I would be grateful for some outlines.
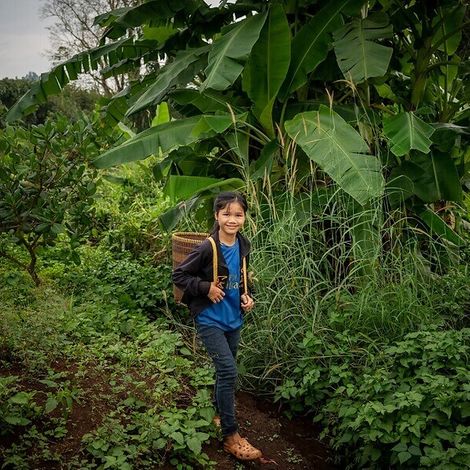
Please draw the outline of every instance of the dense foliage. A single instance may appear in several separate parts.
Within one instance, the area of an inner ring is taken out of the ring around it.
[[[24,282],[23,275],[0,264],[0,298],[6,307],[0,318],[0,366],[8,371],[0,380],[0,422],[12,445],[0,448],[2,458],[18,468],[60,458],[50,443],[65,436],[74,409],[91,389],[105,417],[83,436],[70,466],[82,468],[147,468],[169,462],[179,468],[210,465],[200,446],[214,433],[209,424],[213,413],[206,387],[211,384],[210,372],[194,363],[193,327],[183,308],[174,304],[171,294],[169,229],[202,231],[213,217],[210,209],[214,193],[227,188],[243,189],[251,206],[245,230],[253,245],[252,263],[256,310],[246,316],[239,359],[241,384],[246,389],[274,396],[290,416],[300,413],[320,423],[337,465],[348,468],[463,468],[469,460],[469,342],[470,286],[468,230],[470,223],[468,125],[468,14],[463,1],[426,1],[238,1],[211,7],[202,1],[152,0],[97,16],[96,22],[104,31],[100,46],[80,53],[46,73],[8,112],[10,121],[30,112],[84,72],[93,70],[105,77],[127,73],[135,77],[128,87],[103,103],[98,120],[65,124],[63,120],[26,129],[8,127],[0,135],[0,226],[3,258],[33,270],[16,244],[42,249],[38,269],[46,282],[36,290]],[[32,388],[19,367],[38,380]],[[82,377],[98,371],[87,384]],[[67,262],[71,254],[80,265]]]
[[[266,176],[278,191],[286,190],[283,181],[291,159],[297,161],[296,192],[312,191],[312,182],[321,180],[338,186],[364,207],[385,193],[392,208],[404,201],[408,211],[421,220],[427,229],[458,244],[460,240],[454,232],[455,203],[462,201],[462,186],[468,179],[467,134],[462,126],[468,118],[466,68],[462,55],[467,49],[461,38],[467,24],[465,4],[453,1],[415,2],[364,2],[360,0],[335,0],[327,5],[316,1],[288,2],[240,1],[211,8],[201,0],[174,3],[155,0],[101,15],[95,21],[105,29],[100,46],[83,52],[50,70],[8,113],[12,120],[31,110],[90,67],[106,76],[139,69],[144,61],[148,72],[110,100],[104,117],[112,124],[147,109],[151,120],[156,105],[158,109],[152,127],[133,137],[121,147],[111,149],[95,162],[99,167],[107,167],[161,153],[167,157],[156,167],[156,176],[164,179],[173,202],[186,201],[181,207],[194,207],[211,196],[215,188],[228,185],[243,186],[249,191],[262,188]],[[161,219],[171,229],[180,219],[176,208]]]
[[[70,241],[71,255],[75,261],[79,261],[76,249],[90,225],[93,214],[92,202],[96,189],[97,172],[88,166],[89,159],[96,154],[105,142],[99,138],[93,130],[90,122],[82,121],[70,125],[64,117],[55,121],[49,120],[45,124],[34,126],[30,129],[9,127],[0,132],[0,255],[23,267],[29,272],[36,284],[40,282],[36,272],[36,265],[38,249],[52,244],[60,234],[64,234]],[[27,251],[29,262],[25,263],[10,251],[13,244],[18,245]]]
[[[323,436],[329,436],[333,447],[350,463],[349,467],[382,468],[386,466],[406,468],[463,468],[470,455],[468,419],[470,415],[468,382],[470,377],[467,365],[469,354],[469,328],[457,331],[425,331],[406,334],[404,338],[380,351],[369,350],[363,365],[358,365],[354,356],[356,351],[367,348],[364,339],[347,330],[333,338],[331,344],[325,344],[322,339],[308,333],[301,345],[304,357],[291,376],[278,390],[278,397],[292,401],[294,408],[318,408],[321,402],[326,404],[314,418],[324,425]],[[323,358],[317,362],[311,362],[310,357]]]
[[[0,456],[4,464],[16,468],[36,468],[56,462],[64,463],[64,455],[60,449],[81,416],[86,416],[88,432],[81,437],[69,463],[72,468],[148,468],[169,461],[183,470],[196,464],[209,467],[209,459],[201,450],[201,444],[215,433],[211,422],[213,414],[208,386],[213,382],[212,373],[204,363],[196,364],[180,334],[173,332],[161,317],[171,290],[168,271],[119,259],[111,261],[109,252],[100,258],[98,253],[82,253],[84,265],[71,267],[53,259],[55,251],[51,251],[42,275],[48,280],[40,290],[35,290],[21,272],[13,273],[0,263],[2,314],[0,318],[0,365],[2,369],[0,380],[0,432],[2,436]],[[159,319],[150,323],[147,316],[151,310]],[[103,263],[109,263],[103,272]]]
[[[23,120],[24,124],[29,125],[35,125],[44,124],[47,118],[52,116],[58,113],[65,116],[71,120],[76,121],[82,117],[84,113],[88,114],[92,112],[99,98],[98,94],[92,90],[81,89],[70,83],[59,96],[54,96],[49,99],[47,103],[42,104],[35,112],[27,116]],[[6,124],[5,119],[8,109],[12,107],[31,87],[39,77],[35,73],[30,73],[26,77],[19,79],[4,78],[0,80],[0,128],[5,128]]]

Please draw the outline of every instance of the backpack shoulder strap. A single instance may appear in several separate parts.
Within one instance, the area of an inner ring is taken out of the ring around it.
[[[208,239],[210,242],[212,246],[213,254],[213,279],[215,284],[217,285],[218,279],[218,258],[217,247],[215,241],[212,237],[213,236],[209,236]]]
[[[247,257],[243,256],[242,261],[242,270],[243,274],[244,292],[245,295],[248,295],[248,290],[247,273],[247,269],[246,258]]]

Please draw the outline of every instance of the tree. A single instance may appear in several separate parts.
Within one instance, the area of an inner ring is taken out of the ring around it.
[[[72,259],[78,262],[78,256],[75,250],[91,223],[93,195],[96,189],[97,171],[88,167],[88,158],[97,152],[96,137],[90,130],[90,126],[83,121],[68,125],[66,118],[59,118],[30,128],[8,127],[0,132],[0,255],[28,272],[37,286],[41,283],[36,270],[38,251],[41,247],[53,245],[60,234],[69,240]],[[26,263],[21,249],[26,252],[30,260]],[[20,249],[15,250],[13,245],[18,245]]]
[[[153,127],[140,133],[121,146],[110,150],[94,162],[102,168],[160,153],[166,157],[154,172],[166,181],[167,192],[185,208],[195,206],[222,185],[232,184],[261,185],[266,173],[280,188],[295,143],[299,183],[295,186],[299,192],[312,190],[311,179],[336,184],[363,208],[386,192],[390,206],[404,201],[408,210],[432,230],[457,244],[459,238],[434,211],[433,203],[462,200],[462,183],[468,176],[467,134],[462,126],[468,117],[465,97],[468,93],[467,70],[457,51],[467,25],[465,3],[445,0],[429,2],[375,2],[369,7],[363,0],[303,1],[239,1],[211,9],[202,1],[153,1],[100,16],[96,21],[105,29],[100,47],[83,52],[42,77],[42,89],[35,89],[9,112],[12,119],[55,92],[85,66],[104,73],[121,72],[123,67],[140,67],[143,62],[154,64],[153,70],[113,97],[107,107],[107,119],[112,125],[141,111],[157,112]],[[178,220],[178,207],[163,219],[170,229]]]
[[[18,79],[5,78],[0,80],[0,128],[4,128],[6,124],[5,119],[8,109],[12,107],[31,87],[34,82],[31,80],[26,78]],[[32,124],[36,124],[43,122],[48,112],[51,108],[50,102],[46,102],[39,106],[35,112],[25,117],[25,122],[30,125]],[[29,73],[28,76],[33,77]]]
[[[138,5],[139,0],[45,0],[40,12],[44,18],[51,18],[55,20],[54,24],[49,27],[50,39],[53,49],[48,53],[53,64],[69,59],[79,52],[96,47],[100,44],[103,28],[94,24],[94,18],[104,13],[120,8]],[[104,76],[91,73],[89,75],[101,91],[108,95],[123,89],[126,83],[125,75],[115,75],[112,79],[112,83]]]

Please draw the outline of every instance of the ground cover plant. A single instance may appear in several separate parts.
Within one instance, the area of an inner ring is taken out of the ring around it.
[[[213,414],[208,386],[212,381],[212,372],[205,365],[197,365],[178,333],[170,331],[165,321],[149,322],[141,310],[117,303],[112,303],[96,294],[82,303],[65,296],[53,283],[40,289],[18,287],[26,282],[23,275],[12,276],[2,264],[1,276],[7,286],[1,290],[3,310],[1,320],[1,414],[2,444],[0,451],[6,468],[38,468],[43,465],[67,461],[75,468],[120,468],[147,467],[169,461],[183,469],[195,463],[209,467],[209,460],[200,447],[214,432],[211,421]],[[82,429],[77,442],[68,438],[76,425]],[[23,290],[26,298],[18,297],[18,290]]]
[[[98,247],[82,249],[82,265],[69,267],[57,258],[57,246],[41,259],[43,284],[35,288],[22,271],[11,271],[9,266],[2,263],[0,297],[4,308],[0,317],[0,420],[2,433],[0,456],[6,468],[153,468],[211,468],[218,463],[235,468],[243,468],[221,452],[212,418],[214,414],[211,399],[213,373],[206,358],[192,336],[187,335],[188,323],[180,334],[173,327],[182,321],[175,311],[166,319],[169,307],[152,304],[153,310],[111,292],[125,292],[119,280],[113,285],[113,272],[100,271],[101,261],[112,258],[110,251],[104,258]],[[252,397],[239,396],[242,425],[245,433],[252,433],[263,449],[285,468],[308,469],[312,461],[318,462],[319,468],[331,468],[326,462],[327,450],[320,444],[312,445],[312,431],[308,422],[289,430],[288,422],[281,424],[273,407],[260,409]],[[141,276],[160,273],[158,269],[117,258],[113,264],[125,266],[128,284],[138,288]],[[159,291],[157,283],[150,286],[163,297],[170,284],[165,284]],[[305,439],[304,449],[296,447]],[[141,292],[147,291],[147,285],[143,283]],[[299,431],[306,436],[299,440]]]

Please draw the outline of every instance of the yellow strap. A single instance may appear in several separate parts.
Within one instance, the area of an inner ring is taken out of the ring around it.
[[[244,290],[244,294],[247,295],[248,295],[248,291],[247,274],[246,257],[243,257],[242,261],[243,271]]]
[[[216,286],[218,283],[218,257],[216,244],[214,240],[210,235],[208,238],[212,246],[213,254],[213,280]]]

